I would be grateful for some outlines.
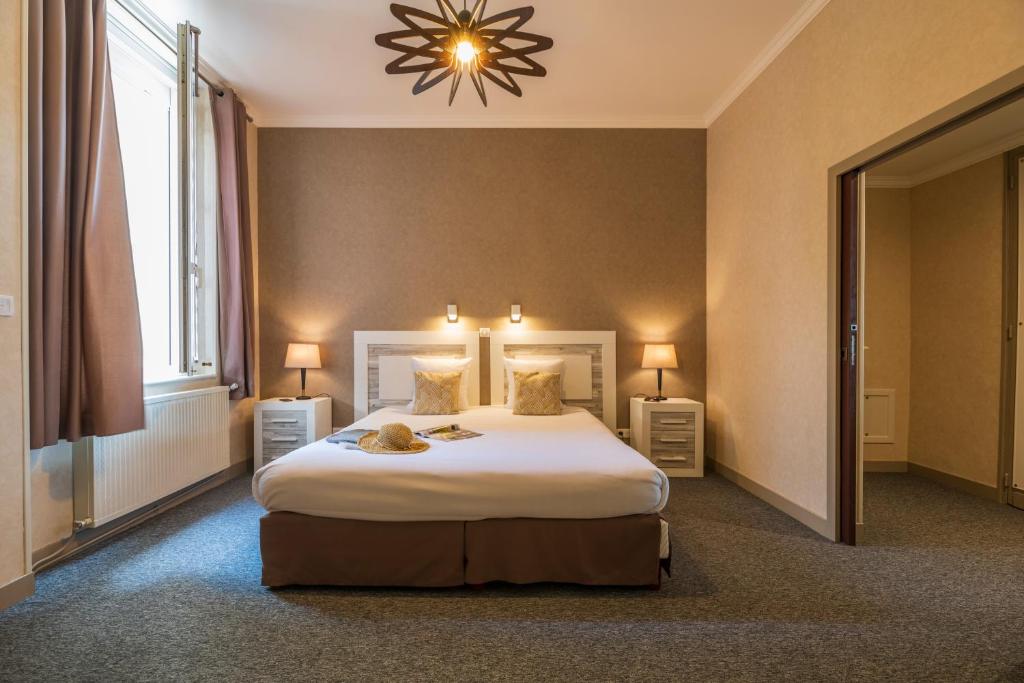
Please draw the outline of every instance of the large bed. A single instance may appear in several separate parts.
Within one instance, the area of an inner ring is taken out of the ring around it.
[[[323,439],[275,460],[255,472],[253,495],[268,511],[260,524],[264,585],[447,586],[505,581],[514,583],[567,582],[594,585],[659,585],[670,556],[667,525],[658,515],[668,501],[669,485],[665,474],[615,436],[602,418],[605,400],[595,412],[592,402],[567,400],[561,415],[519,416],[503,405],[476,406],[455,415],[413,415],[404,401],[381,399],[391,394],[380,368],[396,364],[379,362],[380,355],[429,351],[430,344],[376,344],[357,333],[357,364],[361,355],[372,372],[356,379],[367,382],[366,411],[350,428],[375,429],[388,422],[401,422],[416,430],[453,422],[483,435],[477,438],[447,442],[428,439],[429,450],[412,454],[375,454]],[[592,386],[606,375],[598,368],[588,376]],[[492,402],[498,403],[494,383],[502,379],[492,371]],[[466,338],[466,353],[474,353],[473,340]],[[538,344],[538,350],[554,351],[553,344]],[[591,392],[589,399],[603,396],[601,389]]]

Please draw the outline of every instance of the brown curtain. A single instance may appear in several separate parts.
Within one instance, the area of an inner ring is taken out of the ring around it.
[[[220,216],[218,237],[219,317],[220,368],[223,384],[238,386],[230,391],[231,400],[255,396],[254,375],[253,275],[249,202],[247,148],[247,115],[245,105],[229,90],[225,90],[222,95],[213,97],[213,121],[217,149]]]
[[[122,167],[107,47],[105,0],[29,0],[29,311],[31,448],[39,448],[63,438],[74,442],[83,436],[123,433],[144,427],[141,332]]]

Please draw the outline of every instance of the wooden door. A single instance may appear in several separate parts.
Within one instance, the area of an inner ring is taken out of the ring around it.
[[[839,541],[854,546],[856,538],[857,457],[860,438],[858,427],[858,414],[860,399],[858,378],[860,337],[859,305],[860,291],[859,178],[859,168],[840,177],[839,283],[838,331],[839,375],[839,418],[838,422],[839,452]]]

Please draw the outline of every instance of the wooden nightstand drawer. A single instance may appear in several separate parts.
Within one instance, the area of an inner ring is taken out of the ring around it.
[[[660,411],[651,413],[651,431],[683,431],[694,432],[696,422],[694,413],[690,412],[675,412]]]
[[[686,454],[656,455],[653,461],[656,466],[664,468],[695,469],[696,465],[696,459],[695,454]]]
[[[273,431],[264,430],[263,437],[264,451],[268,448],[282,448],[289,447],[293,449],[308,443],[307,436],[305,430],[301,431],[271,430]]]
[[[695,437],[693,433],[688,432],[666,431],[655,431],[651,430],[650,439],[652,453],[659,452],[670,452],[689,453],[691,454],[695,452]]]
[[[263,412],[263,425],[264,429],[293,429],[305,431],[306,427],[306,414],[304,411],[268,410]]]
[[[274,460],[295,450],[294,448],[272,448],[264,447],[262,455],[264,464],[273,460]]]

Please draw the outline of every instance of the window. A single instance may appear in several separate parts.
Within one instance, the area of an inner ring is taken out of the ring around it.
[[[216,375],[216,229],[218,217],[215,150],[212,125],[211,92],[208,87],[189,87],[190,101],[187,126],[179,120],[178,61],[176,53],[117,2],[108,5],[110,59],[118,128],[124,168],[129,221],[143,338],[144,379],[147,384],[188,377]],[[188,142],[185,155],[180,144],[183,133]],[[188,178],[182,181],[183,164]]]

